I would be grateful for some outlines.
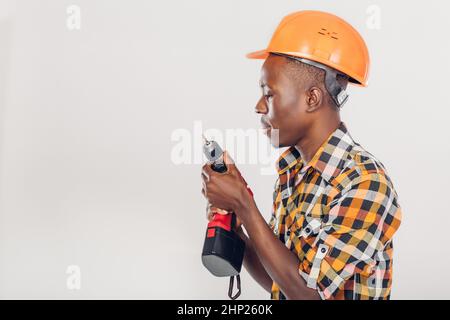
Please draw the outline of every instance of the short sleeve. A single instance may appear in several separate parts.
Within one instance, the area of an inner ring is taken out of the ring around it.
[[[398,205],[395,192],[384,175],[378,173],[366,175],[350,185],[331,201],[328,207],[328,211],[323,220],[314,243],[306,253],[305,257],[299,267],[299,272],[307,282],[308,287],[317,289],[322,299],[329,299],[335,297],[339,290],[343,290],[344,284],[355,273],[370,275],[375,265],[375,255],[383,250],[392,239],[393,234],[399,227],[401,219],[401,212]]]

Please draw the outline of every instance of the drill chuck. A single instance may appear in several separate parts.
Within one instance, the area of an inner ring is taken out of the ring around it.
[[[223,151],[219,144],[216,141],[212,140],[210,141],[205,138],[204,139],[204,144],[203,149],[204,153],[208,160],[208,161],[212,162],[212,166],[213,170],[214,170],[221,173],[225,172],[227,170],[224,162],[223,155]]]

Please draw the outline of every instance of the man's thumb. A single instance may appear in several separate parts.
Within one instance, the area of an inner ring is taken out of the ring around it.
[[[229,165],[234,166],[235,166],[235,162],[234,161],[230,156],[228,152],[229,151],[224,151],[224,161],[227,166]]]

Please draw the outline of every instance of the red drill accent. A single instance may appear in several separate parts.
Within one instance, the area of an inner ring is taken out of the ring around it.
[[[212,229],[208,229],[207,234],[207,238],[210,238],[215,236],[215,228],[210,228]]]
[[[208,223],[208,228],[217,227],[219,227],[228,231],[231,231],[231,223],[232,215],[229,213],[225,215],[217,213],[214,213],[213,219]]]

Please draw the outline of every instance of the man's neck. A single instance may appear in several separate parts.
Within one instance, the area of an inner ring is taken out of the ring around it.
[[[317,151],[329,136],[332,133],[338,128],[341,122],[340,118],[337,118],[336,120],[317,123],[313,125],[309,132],[300,140],[296,143],[296,147],[299,151],[302,159],[305,164],[309,162],[313,157]]]

